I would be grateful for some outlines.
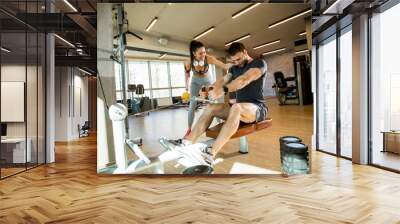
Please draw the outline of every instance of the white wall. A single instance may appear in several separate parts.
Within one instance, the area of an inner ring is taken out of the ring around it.
[[[276,54],[268,56],[263,58],[266,62],[268,67],[267,76],[267,78],[265,82],[264,91],[264,96],[274,96],[276,95],[274,90],[271,86],[275,83],[273,75],[275,72],[280,71],[284,74],[285,77],[291,77],[295,75],[293,60],[295,56],[294,51],[290,51],[282,54]]]
[[[56,127],[55,138],[56,141],[67,141],[79,138],[78,125],[83,125],[88,119],[88,78],[81,72],[75,68],[69,67],[56,67],[55,100],[55,123]]]

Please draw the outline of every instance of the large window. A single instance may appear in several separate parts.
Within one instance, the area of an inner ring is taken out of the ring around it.
[[[342,156],[350,158],[352,157],[352,32],[351,25],[346,28],[342,30],[339,43],[340,47],[340,58],[339,56],[340,64],[340,144],[341,142],[340,151]]]
[[[400,170],[400,102],[399,98],[400,92],[400,73],[399,58],[400,46],[399,42],[400,38],[400,33],[398,30],[398,23],[400,20],[400,3],[381,13],[374,15],[371,20],[372,47],[371,50],[371,99],[371,121],[372,159],[373,164],[397,170]]]
[[[318,149],[331,153],[336,153],[337,132],[336,125],[336,79],[337,75],[336,70],[336,36],[334,35],[319,45],[318,50],[318,95],[318,134],[317,132],[318,140]]]
[[[126,80],[127,84],[142,84],[146,90],[144,95],[154,99],[179,96],[185,91],[185,78],[184,63],[179,61],[128,61],[127,66],[127,78]],[[116,76],[115,80],[116,84],[116,94],[117,100],[122,100],[122,81],[120,71],[120,65],[116,63],[115,68]],[[215,65],[210,66],[211,79],[215,81]],[[134,93],[127,92],[127,97],[133,97]]]

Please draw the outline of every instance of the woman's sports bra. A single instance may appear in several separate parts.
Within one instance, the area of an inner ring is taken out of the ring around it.
[[[193,74],[199,75],[203,75],[207,73],[209,69],[209,65],[207,61],[207,57],[204,62],[203,68],[205,69],[199,71],[195,69],[195,65],[194,67],[193,62],[190,64],[190,68],[188,69],[187,70],[185,65],[184,68],[185,66],[185,71],[188,73],[190,73],[191,69],[193,72]]]

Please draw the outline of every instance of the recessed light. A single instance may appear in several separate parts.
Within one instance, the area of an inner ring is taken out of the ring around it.
[[[243,36],[229,42],[224,45],[227,46],[235,42],[238,42],[245,39],[249,38],[251,35],[249,34],[247,34]]]
[[[298,17],[302,16],[311,12],[312,12],[312,9],[307,9],[309,10],[306,10],[295,15],[294,15],[282,20],[268,26],[270,27],[267,28],[272,28],[287,22],[292,20]]]
[[[282,48],[275,50],[263,53],[262,55],[267,55],[276,53],[286,50],[286,48]]]

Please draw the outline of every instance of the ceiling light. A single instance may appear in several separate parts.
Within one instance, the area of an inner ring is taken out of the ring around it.
[[[214,26],[201,33],[197,35],[193,38],[194,40],[198,39],[203,36],[212,31],[216,28]]]
[[[306,31],[302,32],[297,35],[301,36],[306,35]]]
[[[147,33],[157,21],[158,19],[156,16],[150,23],[147,27],[146,30]]]
[[[250,37],[251,35],[250,34],[246,34],[246,35],[239,38],[231,41],[225,44],[225,46],[227,46],[235,42],[238,42],[245,39]]]
[[[256,3],[254,4],[253,4],[237,12],[232,15],[232,19],[234,19],[247,12],[261,4],[262,3]]]
[[[74,48],[75,48],[75,45],[74,45],[70,42],[60,36],[56,34],[54,34],[54,36],[61,40],[68,45]]]
[[[7,53],[10,53],[12,51],[4,47],[1,47],[1,49],[0,47],[1,51],[3,51]]]
[[[73,11],[78,12],[78,11],[68,0],[64,0],[64,1]]]
[[[268,26],[270,27],[267,28],[272,28],[287,22],[296,18],[302,16],[311,12],[312,12],[312,9],[308,9],[308,10],[301,12],[295,15],[294,15],[282,20]]]
[[[296,51],[295,54],[299,54],[304,53],[310,51],[307,49],[304,50]]]
[[[332,9],[332,8],[336,7],[336,5],[342,0],[337,0],[325,10],[324,11],[322,14],[328,14],[326,13]]]
[[[267,46],[275,44],[280,42],[280,40],[276,40],[271,42],[270,42],[256,46],[253,48],[254,50]]]
[[[282,48],[268,52],[263,53],[262,55],[267,55],[280,52],[286,50],[286,48]]]
[[[161,55],[160,56],[159,58],[161,59],[163,58],[168,54],[165,53]]]
[[[85,70],[78,67],[78,71],[79,70],[84,73],[89,75],[93,75],[92,74]]]

